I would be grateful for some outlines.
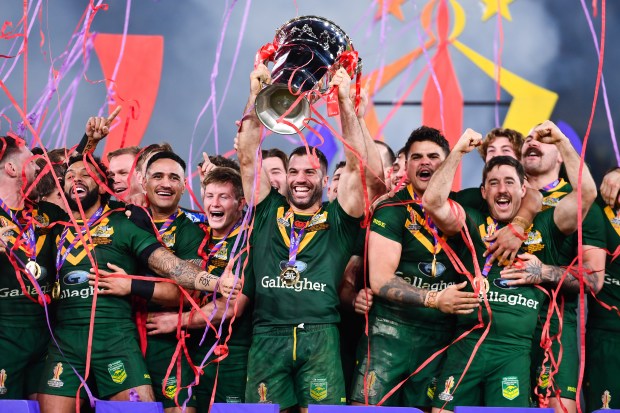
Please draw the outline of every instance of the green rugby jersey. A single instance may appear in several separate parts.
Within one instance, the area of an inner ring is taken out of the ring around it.
[[[503,268],[494,263],[488,275],[489,287],[487,297],[491,310],[492,322],[489,334],[485,339],[485,343],[529,350],[539,314],[546,296],[540,288],[533,286],[508,287],[501,278],[500,272]],[[537,214],[530,232],[530,236],[540,240],[539,249],[532,253],[545,263],[557,266],[558,252],[565,237],[559,230],[553,220],[553,210]],[[486,260],[482,255],[488,247],[483,238],[494,231],[493,226],[500,227],[504,224],[496,224],[491,217],[475,209],[464,208],[466,213],[466,225],[474,246],[479,267],[482,272]],[[465,243],[461,234],[456,234],[450,241],[468,270],[474,275],[473,259],[468,258],[471,254]],[[457,335],[470,329],[478,323],[478,310],[470,314],[457,316]],[[482,313],[485,324],[485,328],[475,330],[466,337],[470,340],[478,340],[488,323],[489,315],[484,303],[481,303]],[[466,291],[473,291],[472,284],[468,284]]]
[[[604,218],[606,244],[606,248],[612,255],[607,256],[605,276],[603,287],[596,297],[599,300],[608,305],[620,308],[620,259],[613,260],[613,254],[620,245],[620,210],[615,210],[605,204],[603,200],[599,197],[596,203],[603,210]],[[620,332],[620,315],[614,310],[608,310],[603,307],[592,297],[588,297],[588,315],[587,328],[593,328],[616,332]]]
[[[88,274],[93,266],[88,255],[89,251],[99,268],[109,270],[107,263],[118,265],[129,274],[138,274],[141,264],[139,256],[146,248],[154,245],[161,246],[154,235],[138,227],[129,220],[123,211],[110,212],[109,206],[105,206],[102,217],[88,229],[93,243],[88,243],[86,249],[78,238],[76,229],[70,226],[60,252],[62,256],[75,239],[75,246],[69,252],[59,272],[59,279],[61,290],[57,308],[57,322],[69,325],[89,325],[95,288],[88,285]],[[98,295],[96,306],[96,324],[112,324],[121,321],[131,322],[131,307],[129,296],[121,297]],[[56,242],[60,243],[62,229],[56,233]],[[79,219],[77,224],[84,224]]]
[[[602,248],[606,248],[605,237],[605,219],[599,206],[595,202],[584,218],[583,216],[582,231],[582,242],[585,247],[585,245]],[[540,191],[543,196],[543,211],[550,208],[554,208],[563,197],[570,193],[573,189],[570,183],[566,182],[564,179],[560,179],[558,183],[549,189]],[[578,240],[576,231],[572,234],[567,236],[560,250],[561,260],[559,265],[570,265],[577,255]],[[577,321],[578,293],[560,292],[564,299],[564,322],[576,325]],[[552,319],[552,324],[555,325],[557,319],[554,312]],[[548,302],[543,309],[543,314],[547,314]],[[529,250],[532,248],[524,244],[522,250]],[[527,244],[529,240],[524,243]]]
[[[319,212],[313,215],[297,214],[293,213],[285,197],[273,189],[269,195],[256,206],[254,226],[250,243],[250,254],[251,268],[246,269],[245,276],[244,293],[254,301],[254,327],[297,325],[301,323],[337,323],[340,319],[338,310],[339,302],[338,288],[345,268],[354,248],[360,229],[361,218],[353,218],[344,211],[337,200],[330,203],[324,203]],[[307,227],[300,243],[295,266],[300,273],[300,279],[294,286],[286,286],[280,279],[280,274],[288,264],[291,225],[296,228]]]
[[[393,197],[387,200],[375,210],[371,225],[370,230],[402,245],[401,257],[395,274],[403,279],[414,287],[435,290],[442,290],[458,282],[460,278],[441,245],[440,240],[434,238],[425,216],[424,212],[418,203],[414,201],[413,187],[409,185]],[[381,297],[375,296],[372,310],[376,316],[435,330],[451,330],[454,326],[455,317],[433,309],[399,305]],[[432,264],[435,251],[436,265],[435,275],[432,274]],[[439,232],[438,237],[445,238]]]
[[[44,307],[37,302],[38,296],[36,289],[25,274],[21,273],[17,275],[14,268],[6,254],[0,254],[0,268],[2,268],[2,277],[0,277],[0,326],[24,326],[41,327],[45,325]],[[56,247],[53,237],[49,235],[51,230],[51,225],[58,221],[67,219],[66,213],[56,205],[46,202],[41,202],[32,209],[12,210],[22,228],[32,219],[35,226],[36,248],[36,260],[41,268],[41,276],[38,281],[39,285],[44,293],[49,293],[51,284],[54,278],[55,270],[54,262],[56,251]],[[25,265],[29,260],[24,247],[19,247],[14,253],[20,267],[19,261]],[[0,209],[0,226],[14,225],[10,216],[4,210]],[[14,230],[9,233],[9,248],[14,245],[18,232]],[[18,276],[23,282],[27,295],[23,292]],[[29,295],[36,301],[30,300]],[[32,210],[31,216],[27,215]]]

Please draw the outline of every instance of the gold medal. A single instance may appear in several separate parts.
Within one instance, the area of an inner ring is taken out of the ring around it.
[[[486,294],[490,289],[490,285],[488,279],[483,277],[476,277],[473,284],[475,289],[479,287],[479,297],[481,298],[485,296]]]
[[[56,281],[52,289],[51,295],[52,299],[56,300],[59,299],[61,291],[60,281]]]
[[[30,260],[26,265],[26,269],[34,278],[38,280],[41,276],[41,268],[39,264],[35,261]]]
[[[299,281],[300,277],[300,273],[298,269],[294,266],[288,266],[280,273],[280,280],[287,286],[293,286]]]
[[[436,255],[434,255],[433,258],[431,268],[431,273],[432,277],[436,277],[437,265]]]

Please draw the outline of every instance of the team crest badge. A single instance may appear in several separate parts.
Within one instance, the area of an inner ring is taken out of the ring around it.
[[[603,394],[601,399],[602,401],[602,405],[601,409],[610,409],[611,394],[610,393],[608,390],[605,390]]]
[[[327,396],[327,379],[321,378],[316,378],[311,380],[310,387],[310,397],[316,401],[320,401],[324,400]]]
[[[513,400],[520,395],[519,388],[519,379],[515,376],[510,376],[502,378],[502,393],[503,397],[509,400]]]
[[[114,233],[113,228],[107,225],[100,225],[91,234],[93,237],[97,237],[108,238]]]
[[[553,207],[554,207],[558,204],[559,200],[559,198],[550,195],[546,197],[545,196],[542,202],[543,208],[543,210]]]
[[[434,398],[437,386],[437,378],[435,377],[433,377],[427,388],[427,393],[426,391],[427,397],[431,400],[435,399]]]
[[[541,233],[537,230],[529,231],[527,240],[524,243],[523,249],[528,253],[533,254],[538,251],[544,249],[544,246]]]
[[[50,221],[46,214],[38,214],[34,216],[34,218],[37,224],[42,227],[46,227],[50,225]]]
[[[47,381],[48,386],[55,388],[59,388],[63,386],[64,386],[64,382],[60,379],[60,377],[63,371],[62,363],[58,362],[54,368],[53,371],[53,378]]]
[[[445,381],[445,386],[444,391],[440,393],[438,397],[440,400],[448,402],[453,400],[453,396],[451,393],[454,386],[454,378],[455,377],[451,376]]]
[[[1,369],[0,372],[0,395],[6,394],[7,390],[5,383],[6,383],[7,375],[6,371],[5,369]]]
[[[268,391],[267,387],[265,383],[260,383],[257,389],[257,390],[259,397],[259,403],[268,403],[267,397],[268,393]]]
[[[164,244],[168,249],[172,249],[173,248],[175,243],[176,237],[174,232],[167,232],[169,233],[164,233],[162,236],[162,240]]]
[[[164,391],[165,396],[169,399],[174,399],[175,395],[177,391],[177,381],[175,377],[169,377],[167,381],[165,386]]]
[[[125,381],[127,377],[127,373],[124,366],[123,362],[119,360],[108,365],[108,371],[114,383],[121,384]]]
[[[221,247],[217,252],[214,257],[216,259],[222,260],[223,261],[227,261],[228,259],[228,253],[227,246],[227,242],[224,242]]]

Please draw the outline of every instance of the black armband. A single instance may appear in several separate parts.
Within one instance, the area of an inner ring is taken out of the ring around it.
[[[151,281],[144,280],[132,279],[131,282],[131,294],[145,299],[148,301],[151,299],[154,293],[155,286],[155,282]]]

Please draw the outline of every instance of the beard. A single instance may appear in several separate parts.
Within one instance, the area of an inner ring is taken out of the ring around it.
[[[83,211],[87,210],[94,206],[99,199],[99,195],[97,186],[91,190],[87,192],[83,199],[80,200],[71,198],[72,192],[65,192],[66,199],[71,211],[79,212],[80,210],[79,203]]]
[[[299,209],[305,210],[311,207],[319,201],[321,200],[323,191],[322,188],[315,187],[312,192],[312,194],[307,202],[300,202],[296,201],[293,195],[293,192],[290,187],[287,189],[288,195],[288,199],[290,203]]]

